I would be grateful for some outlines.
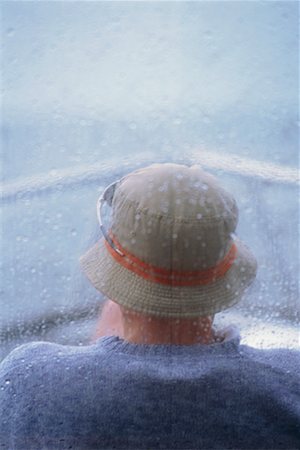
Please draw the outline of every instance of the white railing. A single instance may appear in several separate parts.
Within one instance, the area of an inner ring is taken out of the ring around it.
[[[130,157],[117,158],[96,164],[88,165],[82,165],[61,170],[53,170],[16,181],[11,181],[4,183],[0,186],[1,197],[4,202],[12,198],[50,189],[61,188],[103,179],[116,170],[120,171],[125,169],[129,171],[146,164],[154,162],[162,162],[161,158],[157,158],[155,154],[145,154],[138,158],[138,162],[136,154]],[[204,168],[222,170],[232,173],[278,183],[297,185],[300,180],[298,169],[256,160],[232,154],[224,154],[211,151],[193,150],[189,155],[189,162],[195,164],[201,164]]]

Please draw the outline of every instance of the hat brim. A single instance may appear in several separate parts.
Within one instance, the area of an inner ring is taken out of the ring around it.
[[[120,305],[144,314],[165,317],[183,318],[213,315],[234,305],[240,301],[243,295],[254,279],[256,274],[257,266],[256,260],[250,251],[242,241],[235,239],[237,254],[233,264],[224,276],[209,284],[205,285],[181,287],[160,284],[145,279],[119,264],[106,249],[105,240],[101,239],[80,258],[80,264],[83,271],[94,287],[103,294]]]

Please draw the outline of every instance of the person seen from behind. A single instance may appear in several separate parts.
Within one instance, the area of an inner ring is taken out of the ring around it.
[[[87,346],[75,347],[43,342],[27,344],[14,350],[0,365],[0,449],[125,449],[129,450],[150,449],[216,449],[300,449],[299,352],[286,350],[262,351],[240,344],[239,332],[234,326],[218,331],[214,325],[215,315],[237,304],[251,285],[256,275],[257,265],[253,254],[235,234],[238,221],[238,208],[232,195],[219,185],[217,179],[199,167],[167,163],[153,165],[134,171],[107,187],[97,203],[97,213],[103,236],[80,260],[81,268],[94,287],[106,297],[94,343]],[[110,225],[103,222],[103,207],[111,207],[112,216]]]

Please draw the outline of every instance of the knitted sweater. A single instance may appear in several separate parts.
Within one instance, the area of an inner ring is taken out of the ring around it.
[[[221,343],[210,345],[177,346],[173,345],[138,345],[128,343],[116,337],[104,337],[91,346],[72,347],[43,342],[24,345],[13,351],[0,365],[0,450],[78,449],[82,450],[97,449],[170,449],[240,449],[300,449],[300,411],[299,352],[285,350],[263,351],[240,345],[238,337],[230,338]]]

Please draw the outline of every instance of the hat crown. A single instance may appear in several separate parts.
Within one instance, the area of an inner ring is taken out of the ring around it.
[[[196,270],[215,266],[225,256],[232,242],[231,234],[235,231],[238,219],[238,210],[233,196],[220,187],[216,179],[198,166],[189,167],[181,165],[170,164],[154,164],[148,167],[136,171],[124,178],[116,189],[113,201],[113,209],[112,232],[114,236],[124,249],[147,263],[159,267],[177,270]]]

